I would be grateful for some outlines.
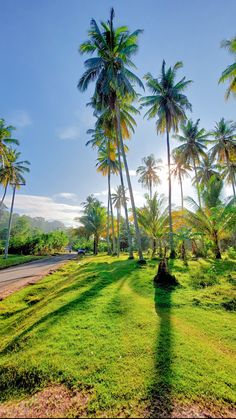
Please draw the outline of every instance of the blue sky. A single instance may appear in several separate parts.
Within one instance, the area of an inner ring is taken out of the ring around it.
[[[69,224],[78,213],[80,203],[91,193],[96,193],[99,198],[105,201],[106,179],[96,173],[95,165],[96,153],[85,146],[88,137],[85,132],[94,125],[91,109],[86,107],[92,92],[92,88],[85,94],[80,93],[76,87],[79,78],[83,72],[83,62],[85,58],[79,55],[78,50],[80,43],[86,39],[91,18],[107,20],[111,6],[115,7],[115,24],[127,24],[131,31],[141,27],[144,31],[139,40],[139,50],[134,60],[140,78],[148,71],[158,76],[163,57],[169,66],[180,60],[184,62],[184,69],[179,73],[194,81],[186,93],[193,106],[192,119],[201,118],[201,125],[210,130],[219,118],[235,119],[235,99],[225,102],[224,97],[225,86],[217,84],[221,72],[233,59],[226,50],[220,48],[221,40],[233,37],[235,33],[236,0],[171,0],[167,1],[151,0],[128,0],[99,1],[65,0],[1,0],[0,48],[1,52],[0,81],[0,116],[18,128],[15,135],[21,142],[22,157],[31,161],[31,173],[27,177],[27,184],[17,195],[15,211],[35,216],[41,215],[48,219],[57,218]],[[130,170],[134,171],[141,162],[141,158],[152,152],[158,157],[166,161],[166,147],[165,138],[156,135],[154,122],[145,121],[142,114],[137,120],[137,129],[129,145],[130,149],[128,156]],[[137,181],[136,177],[132,176],[137,204],[141,204],[143,191]],[[174,184],[174,200],[178,205],[179,199],[178,184]],[[167,192],[167,183],[164,176],[160,192]],[[185,193],[191,193],[189,181]],[[119,184],[118,179],[114,179],[114,184]],[[8,195],[6,203],[11,199]],[[177,143],[172,141],[173,147]]]

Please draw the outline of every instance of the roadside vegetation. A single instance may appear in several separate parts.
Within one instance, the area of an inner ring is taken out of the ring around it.
[[[39,256],[21,255],[9,255],[7,259],[6,259],[2,256],[0,256],[0,269],[3,269],[12,266],[18,265],[24,263],[30,262],[36,260],[43,258]]]

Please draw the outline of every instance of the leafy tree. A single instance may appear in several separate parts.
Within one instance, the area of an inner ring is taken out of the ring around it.
[[[93,102],[99,107],[109,107],[111,112],[115,112],[116,118],[116,127],[119,144],[118,154],[122,154],[128,184],[138,247],[139,259],[143,260],[140,235],[139,230],[131,182],[122,134],[120,105],[125,98],[130,98],[134,99],[137,95],[133,85],[136,84],[143,88],[142,81],[127,67],[134,67],[131,58],[138,49],[137,40],[141,30],[130,33],[127,27],[114,28],[113,19],[114,21],[114,9],[111,9],[110,19],[106,22],[101,22],[100,28],[94,19],[91,20],[89,35],[89,40],[83,43],[80,47],[80,52],[92,54],[97,53],[96,57],[89,58],[85,62],[86,71],[79,80],[78,87],[81,91],[85,91],[90,83],[96,80],[95,93],[94,91]]]
[[[14,145],[19,145],[19,141],[15,139],[11,138],[12,132],[15,128],[12,126],[7,126],[4,119],[0,119],[0,160],[2,164],[3,168],[8,160],[8,156],[9,146]]]
[[[25,180],[23,176],[24,173],[29,172],[29,168],[27,166],[31,164],[27,161],[18,161],[21,153],[16,151],[17,150],[8,149],[7,155],[7,159],[5,162],[4,166],[0,167],[0,182],[4,188],[4,193],[0,203],[0,209],[2,206],[6,195],[8,184],[16,185],[19,190],[20,184],[24,184]]]
[[[230,177],[234,195],[235,197],[235,176],[233,168],[236,161],[236,124],[231,121],[227,121],[222,117],[219,122],[216,123],[214,129],[210,134],[214,139],[208,142],[214,145],[210,150],[211,160],[217,159],[217,163],[222,167],[222,165],[227,166],[227,170],[226,171],[228,180],[230,175]],[[232,163],[234,165],[231,167]]]
[[[94,254],[96,255],[98,252],[98,245],[100,236],[104,232],[106,224],[106,211],[102,203],[92,196],[91,195],[87,198],[87,202],[84,205],[84,215],[78,218],[80,222],[84,227],[88,233],[94,237]]]
[[[135,174],[140,175],[139,181],[142,185],[144,187],[149,189],[149,196],[151,200],[152,198],[152,190],[153,186],[156,186],[161,183],[160,177],[158,176],[157,171],[161,169],[161,168],[158,164],[162,163],[162,159],[155,159],[154,155],[152,154],[142,159],[143,165],[138,167],[138,168]]]
[[[222,202],[220,197],[223,185],[222,180],[213,176],[208,183],[202,194],[204,206],[200,207],[192,198],[188,198],[188,202],[193,210],[186,210],[186,220],[189,226],[193,227],[195,231],[203,234],[212,241],[214,247],[215,257],[221,259],[220,240],[227,236],[232,230],[234,224],[235,226],[236,218],[236,212],[235,201],[234,199],[226,203]]]
[[[177,133],[180,122],[186,120],[186,111],[191,109],[191,105],[183,92],[191,82],[186,80],[184,76],[180,81],[176,82],[177,71],[184,65],[180,62],[177,62],[174,66],[167,69],[165,61],[163,60],[160,78],[154,78],[150,73],[146,74],[145,78],[147,82],[147,86],[153,95],[144,97],[141,99],[142,106],[150,107],[146,114],[149,119],[156,118],[157,133],[162,133],[166,132],[168,165],[169,181],[169,221],[171,258],[175,257],[174,243],[173,238],[172,213],[171,184],[171,174],[170,151],[170,142],[169,137],[171,130]]]
[[[193,165],[196,183],[198,196],[199,205],[201,208],[201,199],[200,188],[197,175],[197,167],[200,163],[200,158],[205,158],[206,143],[208,136],[204,128],[199,128],[200,118],[194,123],[191,119],[186,122],[180,125],[182,131],[181,135],[174,136],[178,139],[178,141],[182,142],[182,145],[176,148],[176,151],[181,154],[183,161],[189,165]]]
[[[198,166],[196,168],[196,177],[194,177],[193,182],[193,183],[197,183],[201,186],[202,184],[203,186],[209,182],[213,175],[214,176],[220,178],[220,173],[219,173],[217,165],[213,163],[212,159],[209,154],[205,154],[200,161]]]
[[[221,76],[219,80],[219,84],[220,83],[227,81],[230,83],[228,88],[226,91],[226,99],[228,99],[231,93],[234,95],[236,94],[236,59],[235,60],[234,63],[230,65],[223,71]],[[236,36],[230,40],[224,40],[222,43],[222,47],[227,48],[234,56],[236,58]]]
[[[150,198],[148,194],[145,194],[146,202],[144,206],[138,210],[138,219],[140,224],[148,235],[152,240],[152,256],[156,255],[157,245],[157,239],[161,240],[166,234],[166,230],[168,223],[168,211],[164,208],[165,198],[161,195],[159,198],[156,192],[153,197],[154,198]]]

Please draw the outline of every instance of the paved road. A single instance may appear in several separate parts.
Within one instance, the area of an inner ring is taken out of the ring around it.
[[[4,297],[15,291],[23,286],[27,285],[30,282],[35,282],[43,276],[47,274],[51,270],[53,270],[58,267],[66,261],[75,258],[76,254],[72,253],[70,254],[56,256],[27,263],[0,270],[0,297]]]

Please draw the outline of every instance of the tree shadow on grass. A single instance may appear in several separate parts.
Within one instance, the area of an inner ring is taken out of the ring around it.
[[[151,391],[151,400],[150,417],[171,417],[173,408],[172,397],[172,364],[173,342],[173,337],[171,327],[171,298],[174,288],[163,288],[155,286],[155,308],[159,321],[159,329],[156,343],[155,364],[155,369],[154,378]]]
[[[27,327],[10,341],[0,353],[3,355],[21,349],[21,344],[25,342],[26,335],[33,331],[37,327],[43,325],[48,329],[53,324],[59,321],[71,311],[76,310],[83,310],[91,308],[91,303],[96,304],[95,299],[101,294],[104,289],[113,283],[119,281],[133,269],[133,262],[121,261],[116,261],[109,264],[98,264],[99,270],[99,274],[94,281],[90,288],[81,293],[75,298],[71,299],[71,300],[45,315],[44,315]],[[63,289],[65,295],[73,290],[77,291],[78,289],[77,282],[75,284]],[[44,305],[49,303],[60,295],[60,290],[52,296],[48,300],[44,301]],[[89,279],[89,286],[91,282]]]

